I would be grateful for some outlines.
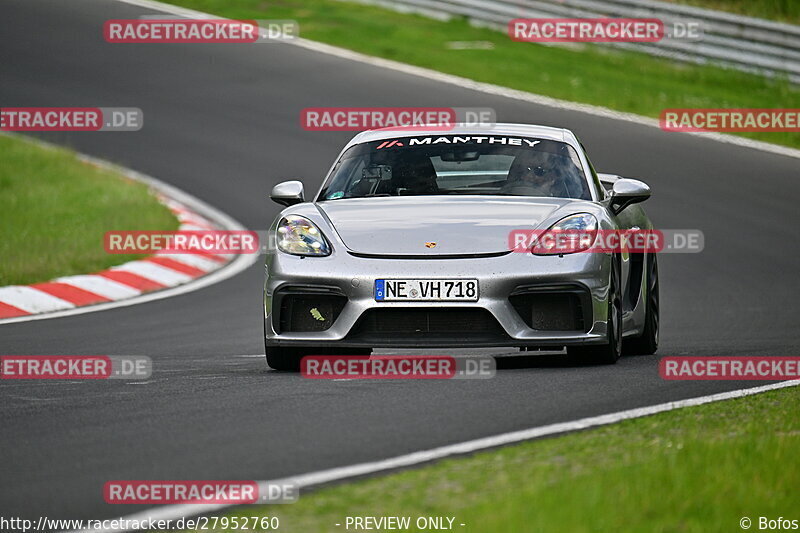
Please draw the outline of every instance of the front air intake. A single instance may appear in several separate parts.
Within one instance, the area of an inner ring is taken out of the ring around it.
[[[585,309],[578,294],[571,292],[528,292],[511,296],[509,300],[521,318],[530,328],[541,331],[588,331],[587,326],[588,322],[585,318],[584,313]]]
[[[280,295],[279,324],[280,332],[317,332],[329,329],[338,317],[348,299],[343,295],[318,293],[289,293]]]

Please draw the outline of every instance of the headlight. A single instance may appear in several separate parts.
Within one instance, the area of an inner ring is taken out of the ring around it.
[[[585,212],[565,217],[537,236],[531,251],[534,255],[563,255],[585,251],[591,247],[595,242],[598,224],[597,219],[591,214]]]
[[[331,254],[330,246],[324,236],[314,223],[303,217],[295,215],[288,215],[281,219],[277,227],[277,245],[278,249],[288,254],[306,256],[326,256]]]

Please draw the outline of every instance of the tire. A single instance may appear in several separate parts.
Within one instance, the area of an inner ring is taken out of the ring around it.
[[[289,372],[299,372],[300,368],[301,360],[304,354],[304,350],[300,350],[296,348],[285,348],[270,346],[266,346],[266,361],[268,366],[275,370]]]
[[[284,348],[266,345],[267,323],[265,318],[264,324],[263,335],[265,342],[265,346],[266,362],[269,367],[277,371],[294,372],[299,372],[302,357],[304,354],[296,348]]]
[[[657,256],[652,254],[648,266],[645,309],[645,326],[641,335],[630,339],[626,339],[624,351],[626,355],[652,355],[658,350],[660,321],[659,281],[657,260]]]
[[[619,281],[620,273],[619,263],[615,260],[612,270],[609,289],[607,322],[608,342],[602,345],[576,346],[568,347],[568,356],[574,361],[581,364],[615,364],[620,358],[622,351],[622,297],[619,289],[620,285]]]

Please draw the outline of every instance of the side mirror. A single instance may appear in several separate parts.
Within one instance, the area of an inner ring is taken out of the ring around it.
[[[627,178],[621,178],[614,182],[611,192],[611,198],[609,206],[614,214],[618,214],[631,204],[642,202],[648,199],[651,195],[651,191],[648,185],[641,181]]]
[[[270,198],[275,202],[281,205],[288,206],[304,202],[304,188],[302,182],[295,180],[281,182],[274,186],[270,194]]]

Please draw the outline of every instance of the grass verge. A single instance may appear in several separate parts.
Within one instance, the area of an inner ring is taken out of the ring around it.
[[[173,4],[236,19],[293,19],[299,22],[301,36],[371,55],[395,60],[477,80],[571,101],[591,104],[657,118],[663,108],[800,108],[800,88],[784,80],[775,80],[724,68],[679,63],[643,54],[593,45],[582,45],[575,49],[514,42],[503,32],[471,26],[465,19],[455,19],[445,22],[416,15],[403,14],[375,6],[332,0],[286,0],[268,3],[260,0],[168,0]],[[750,138],[800,148],[800,132],[756,132],[740,134]],[[453,41],[482,41],[492,43],[492,49],[451,49]],[[309,107],[322,102],[308,102]]]
[[[142,257],[138,255],[110,255],[105,252],[103,242],[105,232],[111,230],[177,230],[179,224],[174,215],[151,194],[146,186],[105,169],[101,169],[78,160],[73,152],[61,148],[47,149],[20,138],[0,135],[0,267],[0,286],[41,282],[60,276],[90,273]]]
[[[420,515],[454,517],[455,531],[490,533],[516,531],[580,532],[605,531],[689,532],[740,531],[739,520],[749,516],[756,531],[759,516],[797,518],[797,488],[800,484],[800,387],[790,387],[753,396],[669,412],[550,439],[538,440],[462,458],[448,459],[427,467],[323,489],[301,496],[296,504],[240,508],[227,516],[278,516],[281,532],[345,532],[346,516],[410,516],[413,523]]]

